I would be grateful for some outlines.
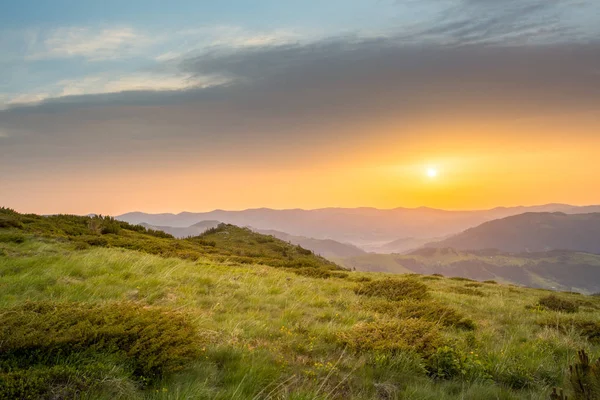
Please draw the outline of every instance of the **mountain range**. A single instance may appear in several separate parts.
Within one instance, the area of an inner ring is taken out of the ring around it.
[[[600,212],[600,206],[575,206],[563,204],[548,204],[539,206],[523,207],[503,207],[486,210],[462,211],[449,211],[423,207],[414,209],[406,208],[383,209],[369,208],[327,208],[311,210],[294,209],[278,210],[264,208],[235,211],[218,210],[201,213],[184,212],[177,214],[151,214],[140,212],[133,212],[115,216],[120,220],[135,224],[146,223],[150,225],[177,228],[188,228],[197,223],[204,221],[218,221],[235,225],[252,227],[257,230],[274,230],[292,235],[318,239],[329,239],[344,243],[349,243],[368,251],[374,251],[402,238],[411,238],[421,245],[443,237],[456,234],[489,221],[529,212],[561,212],[567,214],[579,214]],[[391,246],[391,251],[407,251],[411,246],[401,247]]]
[[[502,251],[515,253],[542,252],[556,250],[568,250],[600,254],[600,213],[582,214],[571,215],[563,213],[526,213],[519,215],[513,216],[488,222],[441,241],[426,245],[430,247],[452,248],[460,250],[472,250],[495,249]]]

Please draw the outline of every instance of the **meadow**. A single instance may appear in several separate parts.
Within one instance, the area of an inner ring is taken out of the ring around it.
[[[600,298],[596,297],[434,275],[366,273],[347,271],[296,246],[232,226],[222,226],[198,238],[177,239],[105,218],[24,216],[5,209],[0,214],[0,398],[47,399],[497,399],[548,399],[554,387],[563,388],[570,399],[587,399],[594,389],[591,385],[587,394],[575,393],[568,367],[578,362],[581,349],[594,361],[600,354]]]

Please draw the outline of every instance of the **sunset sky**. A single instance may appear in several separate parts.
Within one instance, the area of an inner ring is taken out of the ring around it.
[[[214,209],[356,207],[431,207],[449,209],[474,209],[559,202],[581,205],[600,203],[600,2],[596,0],[370,0],[170,1],[144,0],[72,1],[5,1],[0,12],[0,204],[23,212],[117,214],[136,210],[152,212],[205,211]]]

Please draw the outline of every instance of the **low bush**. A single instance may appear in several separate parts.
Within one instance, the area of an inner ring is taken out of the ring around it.
[[[73,244],[74,251],[75,250],[86,250],[90,248],[91,247],[90,244],[84,241],[75,241]]]
[[[552,294],[545,297],[539,299],[537,304],[541,307],[548,310],[569,313],[574,313],[578,311],[579,307],[576,303],[566,299],[564,299]]]
[[[448,327],[455,327],[467,330],[474,330],[476,327],[472,319],[466,317],[461,313],[454,309],[435,301],[426,300],[422,301],[412,300],[411,299],[396,302],[392,302],[383,300],[369,303],[366,307],[373,311],[402,319],[417,318],[425,320]]]
[[[449,279],[457,281],[476,282],[473,280],[468,278],[460,277],[453,277],[449,278]]]
[[[23,225],[15,214],[10,213],[4,214],[6,213],[0,213],[0,228],[22,228]]]
[[[470,288],[475,288],[482,287],[483,285],[482,283],[478,283],[475,282],[471,283],[467,283],[463,286],[465,287]]]
[[[292,273],[293,272],[298,275],[314,278],[326,279],[331,277],[332,275],[330,271],[319,268],[310,268],[304,267],[306,268],[298,268],[292,269]]]
[[[572,330],[576,330],[584,337],[591,342],[596,344],[600,344],[600,321],[575,319],[571,318],[563,318],[559,319],[546,320],[538,322],[539,326],[556,329],[562,333],[566,333]]]
[[[498,283],[494,280],[487,280],[483,281],[483,283],[490,284],[492,284],[497,285]]]
[[[4,234],[0,234],[0,243],[12,243],[19,244],[24,243],[26,240],[26,236],[19,233],[2,233]]]
[[[449,288],[449,291],[459,294],[471,296],[485,297],[486,295],[484,292],[478,289],[474,289],[466,287],[459,286],[456,286]]]
[[[442,345],[442,340],[438,329],[435,324],[419,319],[404,319],[400,320],[367,322],[360,323],[356,325],[349,330],[338,333],[337,337],[341,344],[345,345],[357,352],[374,351],[381,351],[394,353],[401,351],[415,351],[424,356],[428,356],[434,353],[436,348]]]
[[[436,379],[447,379],[460,378],[468,381],[492,379],[487,371],[482,361],[478,358],[477,354],[463,352],[447,346],[444,346],[437,349],[428,360],[427,367],[430,376]]]
[[[129,371],[139,383],[146,384],[155,381],[165,374],[180,370],[198,355],[198,346],[196,332],[184,315],[159,308],[150,308],[127,302],[98,305],[73,303],[36,302],[0,311],[2,322],[0,326],[0,373],[5,381],[13,382],[29,375],[25,372],[32,368],[46,368],[37,372],[40,377],[34,392],[52,389],[43,382],[55,382],[55,372],[62,376],[66,373],[59,365],[68,365],[69,360],[82,358],[98,360],[110,355]],[[27,381],[10,385],[27,387]]]
[[[424,284],[414,279],[397,279],[387,278],[389,279],[380,280],[364,283],[356,288],[355,289],[355,293],[359,295],[370,296],[376,296],[385,298],[393,301],[407,299],[421,300],[429,298],[428,287]]]

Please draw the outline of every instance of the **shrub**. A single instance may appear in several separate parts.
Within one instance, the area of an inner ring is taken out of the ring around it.
[[[487,296],[486,295],[483,291],[476,289],[458,286],[450,287],[450,291],[456,293],[464,295],[483,297]]]
[[[565,333],[573,329],[577,330],[584,337],[592,343],[600,343],[600,322],[591,320],[583,320],[568,318],[562,318],[558,320],[549,320],[538,322],[538,325],[545,327],[557,329],[559,332]]]
[[[460,277],[453,277],[449,278],[449,279],[457,281],[476,282],[473,280],[468,278]]]
[[[19,233],[3,233],[5,234],[0,234],[0,243],[4,242],[5,243],[11,243],[20,244],[25,242],[27,238],[23,235]]]
[[[468,354],[447,346],[444,346],[437,349],[435,353],[429,358],[427,368],[430,376],[436,379],[450,379],[459,377],[468,381],[472,381],[478,379],[491,379],[484,365],[475,354]]]
[[[495,284],[493,285],[499,284],[494,280],[487,280],[483,281],[483,283],[491,284]]]
[[[57,366],[49,368],[34,368],[26,370],[19,370],[15,372],[0,373],[0,398],[5,399],[32,399],[69,398],[76,398],[77,394],[87,389],[91,389],[92,384],[84,378],[78,377],[77,371],[73,367]]]
[[[85,242],[91,246],[99,246],[101,247],[108,246],[108,240],[105,238],[100,236],[92,235],[86,235],[80,237],[80,241],[84,241]]]
[[[541,307],[548,310],[569,313],[574,313],[579,310],[579,306],[575,303],[571,301],[564,299],[552,294],[552,295],[547,296],[539,299],[537,304]]]
[[[367,296],[374,296],[383,297],[389,300],[395,301],[396,300],[411,299],[420,300],[429,298],[428,288],[425,284],[413,279],[393,279],[390,278],[386,279],[364,283],[355,289],[356,294]]]
[[[463,286],[469,288],[476,288],[481,287],[484,285],[480,283],[467,283]]]
[[[326,279],[331,277],[332,276],[330,272],[321,268],[310,268],[304,267],[306,268],[297,268],[292,270],[295,274],[308,277]]]
[[[371,351],[380,351],[396,353],[402,351],[409,351],[413,350],[425,356],[431,355],[442,342],[438,328],[432,323],[419,319],[405,319],[389,321],[369,322],[359,323],[347,331],[339,332],[337,336],[341,343],[358,352]]]
[[[103,226],[100,231],[101,234],[118,234],[120,231],[120,227],[118,224],[114,223],[110,223]]]
[[[19,219],[17,214],[15,214],[9,213],[11,214],[0,213],[0,228],[22,228],[23,225]]]
[[[370,310],[403,319],[418,318],[448,327],[452,326],[462,329],[471,330],[475,330],[475,323],[469,318],[467,318],[461,313],[436,301],[418,301],[410,299],[397,302],[382,301],[371,303],[367,306]]]
[[[99,305],[72,303],[35,302],[3,311],[0,329],[0,372],[24,370],[39,365],[50,367],[70,358],[84,354],[92,358],[112,354],[123,362],[140,382],[147,383],[156,380],[164,374],[180,370],[197,355],[197,343],[195,331],[184,315],[159,308],[149,308],[127,302]]]
[[[76,250],[85,250],[90,248],[90,244],[84,241],[76,241],[75,243],[74,241],[73,248]]]

